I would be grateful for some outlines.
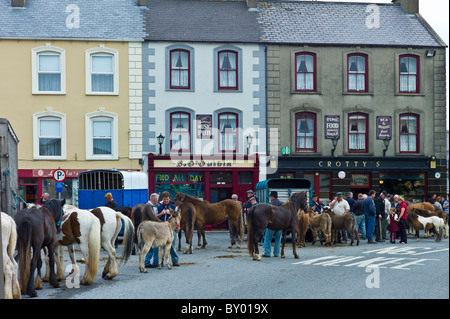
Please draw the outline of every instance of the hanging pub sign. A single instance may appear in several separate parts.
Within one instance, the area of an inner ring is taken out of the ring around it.
[[[208,114],[197,114],[196,117],[196,133],[197,139],[211,139],[212,137],[212,115]]]
[[[338,115],[326,115],[325,118],[325,126],[324,124],[325,130],[325,138],[328,139],[340,139],[340,116]]]
[[[386,140],[391,140],[392,138],[392,117],[390,116],[377,116],[376,119],[376,133],[377,139]]]

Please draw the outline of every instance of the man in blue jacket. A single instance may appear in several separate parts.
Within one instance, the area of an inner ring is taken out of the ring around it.
[[[368,196],[364,201],[364,211],[366,227],[366,231],[368,242],[368,244],[376,244],[376,242],[372,239],[374,232],[375,228],[376,208],[374,202],[374,198],[376,193],[374,190],[370,190],[368,194]]]

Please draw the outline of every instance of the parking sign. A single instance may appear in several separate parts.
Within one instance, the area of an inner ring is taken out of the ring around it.
[[[61,169],[56,169],[53,173],[53,179],[57,182],[61,182],[65,180],[67,175],[65,170]]]

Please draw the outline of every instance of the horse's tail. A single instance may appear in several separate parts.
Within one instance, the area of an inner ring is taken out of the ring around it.
[[[134,226],[130,218],[129,218],[125,215],[119,212],[116,212],[116,216],[120,217],[124,223],[125,225],[123,240],[123,246],[124,246],[122,254],[122,259],[121,263],[126,263],[128,260],[131,254],[133,247],[134,241]]]
[[[244,229],[244,225],[243,214],[241,208],[239,208],[239,216],[240,214],[239,221],[239,234],[238,232],[239,237],[243,240],[244,238],[244,234],[245,230]]]
[[[193,207],[187,207],[186,214],[186,221],[185,234],[187,239],[192,240],[193,233],[194,227],[194,210],[191,208]]]
[[[91,226],[89,231],[88,246],[89,253],[88,259],[88,263],[86,266],[86,273],[88,273],[90,278],[93,282],[97,274],[99,261],[101,242],[101,228],[99,219],[92,214],[92,221]]]
[[[247,212],[247,243],[248,251],[250,256],[253,256],[254,252],[253,233],[253,222],[254,206],[250,208],[249,208]]]
[[[16,247],[17,241],[17,234],[16,225],[15,221],[11,218],[9,218],[9,219],[11,226],[11,234],[9,238],[9,241],[7,251],[8,256],[12,259],[13,259],[14,253]]]
[[[138,249],[141,253],[145,243],[145,239],[143,235],[143,232],[142,227],[139,226],[137,230],[137,237]]]
[[[32,229],[31,224],[26,215],[22,220],[22,223],[19,224],[17,232],[18,234],[17,243],[19,262],[19,272],[20,284],[23,294],[27,294],[27,287],[30,275],[31,251],[31,237]]]
[[[440,218],[439,224],[438,227],[438,232],[435,239],[436,242],[440,242],[442,238],[444,227],[444,223],[443,219]]]

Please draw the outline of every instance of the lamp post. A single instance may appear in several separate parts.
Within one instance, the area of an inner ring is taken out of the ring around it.
[[[247,141],[247,156],[249,155],[249,151],[253,138],[254,137],[250,134],[246,137]]]
[[[333,138],[332,141],[333,149],[331,151],[331,156],[334,156],[334,153],[336,149],[338,143],[338,139],[337,138]]]
[[[385,148],[383,151],[383,157],[385,157],[390,143],[390,139],[383,139],[384,144]]]
[[[162,155],[162,145],[164,141],[165,137],[160,133],[158,137],[157,135],[157,141],[159,145],[159,155]]]

